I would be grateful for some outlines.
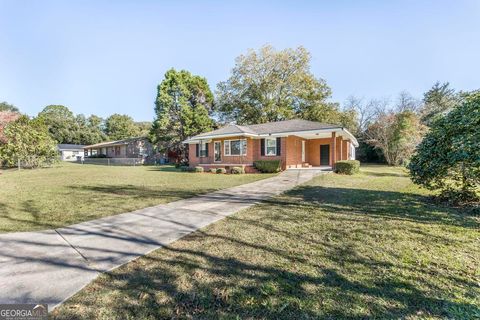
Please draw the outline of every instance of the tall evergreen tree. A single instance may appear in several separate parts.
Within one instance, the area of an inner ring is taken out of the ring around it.
[[[455,90],[451,88],[448,82],[444,83],[436,82],[431,89],[427,91],[424,95],[423,101],[424,105],[421,111],[422,119],[421,117],[423,123],[430,126],[436,119],[446,114],[447,113],[460,103],[460,99],[459,95]]]
[[[172,69],[166,72],[164,80],[157,86],[157,96],[155,102],[155,109],[156,117],[153,123],[151,132],[152,140],[164,151],[168,150],[176,152],[180,155],[186,155],[186,149],[182,142],[189,137],[204,132],[211,130],[214,123],[210,116],[213,111],[213,95],[205,78],[190,73],[184,70],[178,71]]]

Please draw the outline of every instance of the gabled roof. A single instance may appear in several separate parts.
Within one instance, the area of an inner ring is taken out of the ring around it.
[[[256,134],[256,132],[252,130],[247,126],[242,126],[234,124],[230,124],[226,126],[219,129],[204,133],[197,135],[191,138],[200,138],[206,136],[220,136],[224,135],[241,134]]]
[[[299,119],[292,119],[294,120],[289,120],[259,124],[242,126],[234,124],[230,124],[226,126],[216,130],[200,134],[191,138],[194,139],[209,136],[215,136],[235,134],[250,134],[255,135],[288,132],[293,132],[311,130],[315,130],[333,128],[341,128],[341,126]]]
[[[58,144],[57,147],[58,150],[77,150],[82,149],[86,146],[85,145],[69,144]]]
[[[288,120],[275,122],[271,122],[262,124],[250,125],[247,127],[249,128],[258,134],[268,134],[288,132],[293,132],[315,130],[329,129],[338,128],[342,127],[338,125],[328,124],[317,122],[299,119]]]
[[[85,149],[103,147],[119,145],[123,145],[128,144],[131,142],[139,140],[148,139],[145,137],[132,137],[134,138],[129,138],[121,140],[104,142],[91,145],[84,146],[83,148]]]
[[[185,143],[193,142],[202,139],[208,139],[217,137],[248,136],[257,137],[270,134],[295,133],[311,131],[328,131],[329,129],[347,132],[347,135],[351,136],[355,143],[357,144],[356,139],[345,129],[341,125],[328,124],[300,119],[294,119],[290,120],[280,121],[260,124],[248,125],[243,126],[234,124],[230,124],[219,129],[197,135],[186,140]]]

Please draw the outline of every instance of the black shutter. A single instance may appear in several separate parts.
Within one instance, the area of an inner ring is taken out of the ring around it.
[[[265,139],[261,139],[261,156],[265,156]]]
[[[196,144],[196,156],[198,159],[199,155],[199,144]]]
[[[205,157],[208,157],[208,152],[209,150],[208,149],[209,143],[205,143],[205,147],[206,149],[205,153]]]
[[[282,138],[278,137],[276,139],[276,155],[279,156],[281,155],[281,139]]]

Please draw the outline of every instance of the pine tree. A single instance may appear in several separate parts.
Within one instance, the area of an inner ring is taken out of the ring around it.
[[[157,95],[155,103],[155,108],[156,118],[153,124],[151,132],[151,138],[159,147],[163,151],[174,151],[180,156],[186,156],[186,148],[183,144],[184,140],[194,135],[211,130],[213,126],[214,122],[210,116],[213,111],[213,95],[205,78],[199,76],[193,75],[189,72],[184,70],[178,71],[171,69],[165,75],[165,79],[157,86]]]

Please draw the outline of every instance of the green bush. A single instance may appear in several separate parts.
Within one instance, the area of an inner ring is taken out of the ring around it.
[[[194,168],[194,171],[198,173],[202,173],[204,172],[204,168],[199,166],[198,166]]]
[[[426,188],[440,193],[440,199],[445,200],[454,204],[466,205],[480,202],[480,149],[479,139],[480,117],[480,91],[464,94],[463,101],[444,116],[440,116],[431,123],[429,132],[425,136],[422,142],[416,147],[416,151],[409,164],[410,176],[413,182]]]
[[[216,171],[217,174],[226,174],[226,169],[224,168],[217,168]]]
[[[259,160],[254,162],[254,167],[258,170],[263,173],[275,173],[280,171],[281,169],[281,161],[279,160]]]
[[[244,174],[245,172],[243,168],[241,167],[234,167],[231,169],[231,173],[234,174]]]
[[[96,155],[91,155],[86,158],[108,158],[110,157],[106,157],[108,156],[104,154],[94,154]]]
[[[353,175],[359,172],[360,164],[361,163],[357,160],[344,160],[336,162],[335,168],[335,172],[341,174]]]
[[[191,172],[195,171],[195,168],[190,167],[186,166],[182,166],[180,167],[181,171],[186,172]]]

